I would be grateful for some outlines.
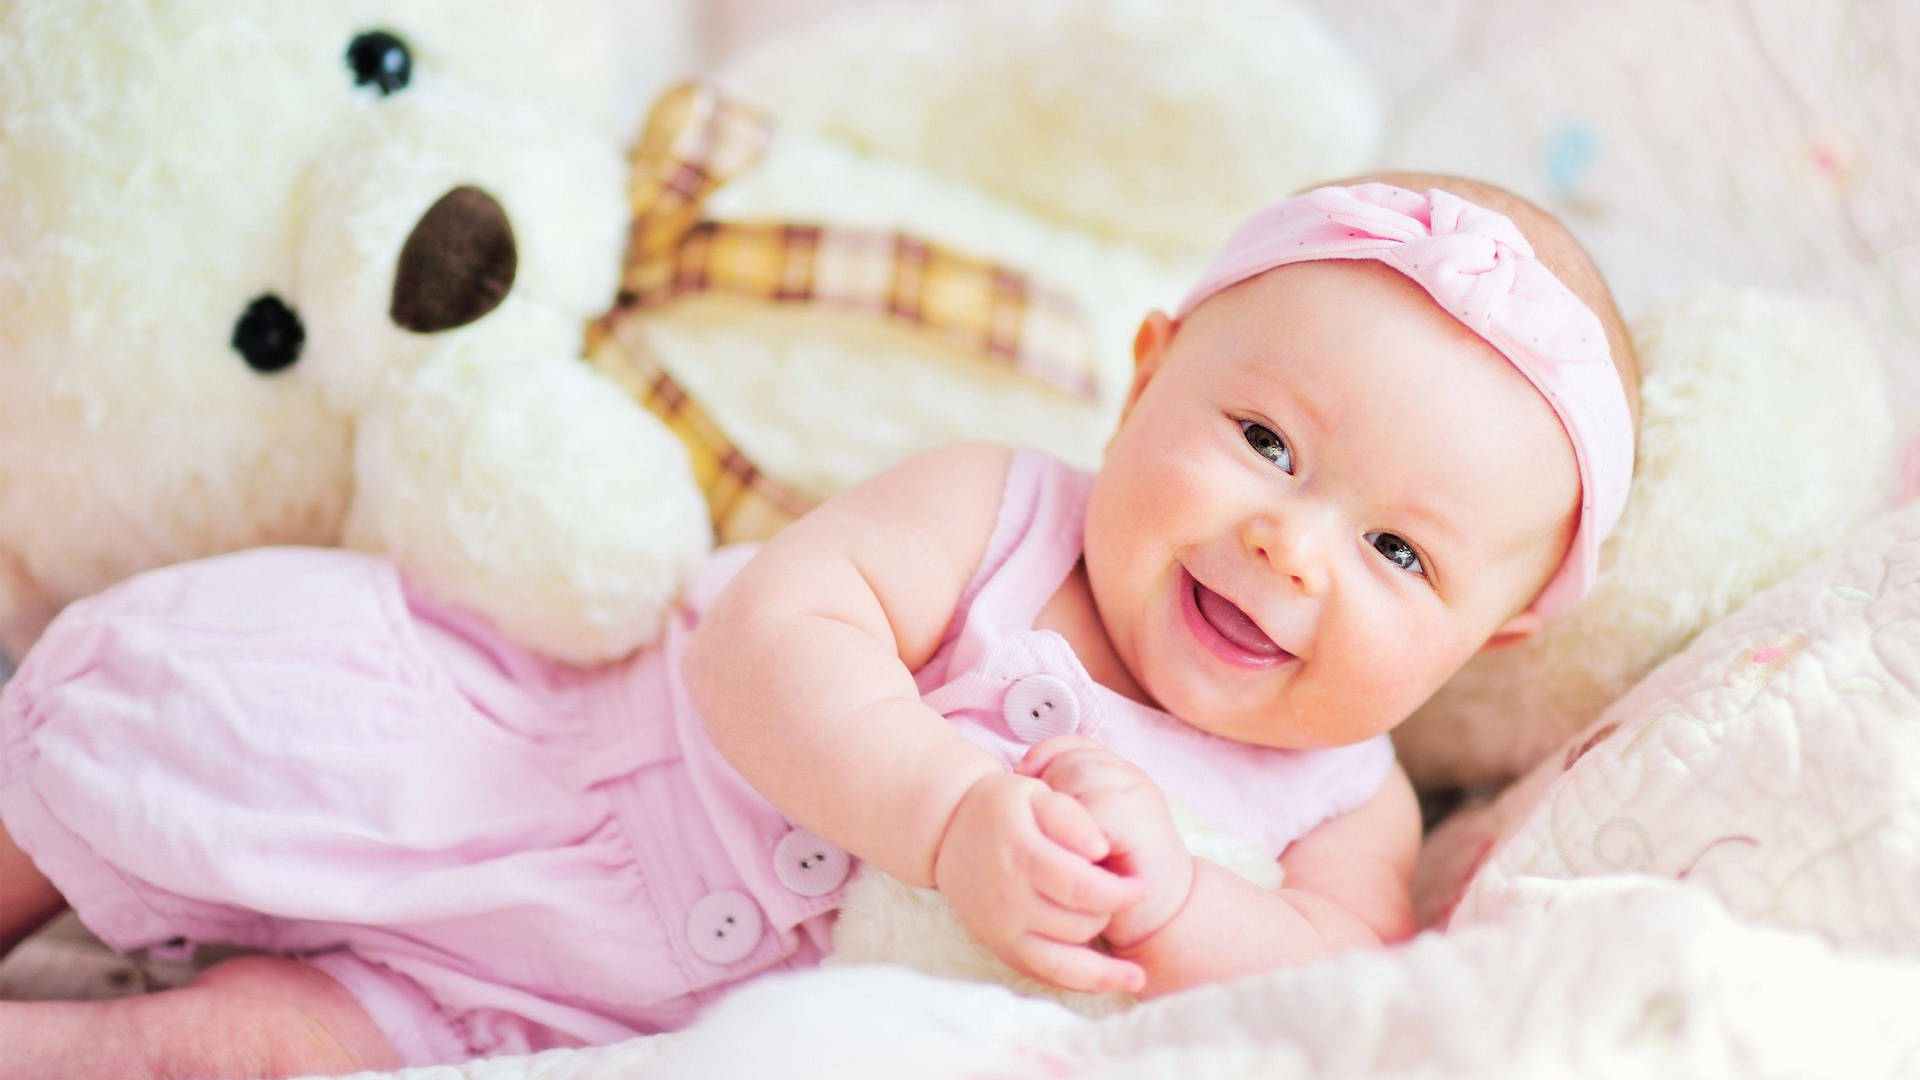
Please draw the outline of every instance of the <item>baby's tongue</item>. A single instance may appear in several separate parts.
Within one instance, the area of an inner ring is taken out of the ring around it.
[[[1196,582],[1196,604],[1203,616],[1226,639],[1249,653],[1262,656],[1278,655],[1284,651],[1261,631],[1249,617],[1231,602]]]

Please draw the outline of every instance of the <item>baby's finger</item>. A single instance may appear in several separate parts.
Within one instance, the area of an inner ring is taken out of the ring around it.
[[[1145,971],[1136,964],[1114,958],[1087,946],[1067,944],[1027,932],[1013,942],[1012,949],[1022,968],[1029,974],[1066,989],[1088,992],[1137,992],[1145,986]]]
[[[1027,853],[1025,861],[1028,878],[1036,891],[1055,903],[1078,911],[1113,913],[1139,902],[1145,895],[1146,887],[1142,881],[1121,876],[1078,856],[1061,846],[1043,840],[1034,843]]]
[[[1057,843],[1092,862],[1099,862],[1111,854],[1111,843],[1087,809],[1073,797],[1047,789],[1035,795],[1033,802],[1034,815],[1041,832]]]
[[[1056,941],[1069,944],[1085,944],[1106,930],[1111,918],[1107,913],[1078,911],[1056,904],[1038,895],[1029,900],[1030,907],[1022,921],[1025,930]]]
[[[1038,777],[1055,757],[1069,750],[1087,748],[1100,748],[1100,744],[1089,738],[1076,734],[1066,734],[1051,737],[1033,745],[1016,765],[1014,771],[1022,775]]]
[[[1138,774],[1136,769],[1103,748],[1095,746],[1084,748],[1067,748],[1050,760],[1039,777],[1050,788],[1081,799],[1100,793],[1121,790],[1133,785]]]

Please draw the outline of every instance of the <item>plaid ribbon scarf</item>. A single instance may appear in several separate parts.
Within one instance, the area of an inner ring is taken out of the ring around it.
[[[646,342],[638,313],[685,295],[712,291],[778,303],[816,304],[875,315],[924,330],[986,362],[1005,365],[1073,396],[1093,398],[1091,349],[1082,314],[1070,296],[1038,286],[1016,270],[899,232],[806,223],[723,222],[702,218],[702,203],[714,190],[758,161],[771,135],[770,121],[696,83],[675,86],[658,100],[631,155],[634,220],[616,309],[588,328],[588,362],[623,386],[673,430],[687,447],[721,543],[763,539],[810,508],[815,501],[765,475],[667,372]]]

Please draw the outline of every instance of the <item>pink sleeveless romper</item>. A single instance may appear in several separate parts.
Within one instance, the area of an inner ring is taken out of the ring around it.
[[[340,550],[276,548],[244,552],[146,573],[62,613],[0,694],[0,823],[109,946],[184,951],[213,942],[301,957],[327,971],[357,997],[411,1066],[587,1044],[680,1028],[741,980],[818,962],[853,862],[846,852],[789,822],[718,757],[676,676],[690,629],[752,549],[721,549],[697,577],[659,647],[590,671],[553,664],[512,645],[482,621],[412,594],[383,559]],[[1059,634],[1032,629],[1033,618],[1076,563],[1089,476],[1033,451],[1015,454],[992,539],[938,652],[915,676],[926,701],[1005,763],[1053,733],[1080,730],[1140,764],[1176,799],[1277,856],[1293,838],[1366,800],[1380,785],[1393,759],[1386,739],[1318,752],[1269,751],[1212,738],[1094,684]]]

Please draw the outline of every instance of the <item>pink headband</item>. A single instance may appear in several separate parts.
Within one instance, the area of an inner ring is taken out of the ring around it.
[[[1344,186],[1324,186],[1271,204],[1242,225],[1178,308],[1177,322],[1214,293],[1268,270],[1296,262],[1330,259],[1377,259],[1419,283],[1439,305],[1501,352],[1528,378],[1555,410],[1573,444],[1582,484],[1579,525],[1561,567],[1531,605],[1544,618],[1570,607],[1587,594],[1596,575],[1599,545],[1620,518],[1633,468],[1634,444],[1628,402],[1599,319],[1535,257],[1530,244],[1510,219],[1436,187],[1420,193],[1384,183],[1370,182]]]

